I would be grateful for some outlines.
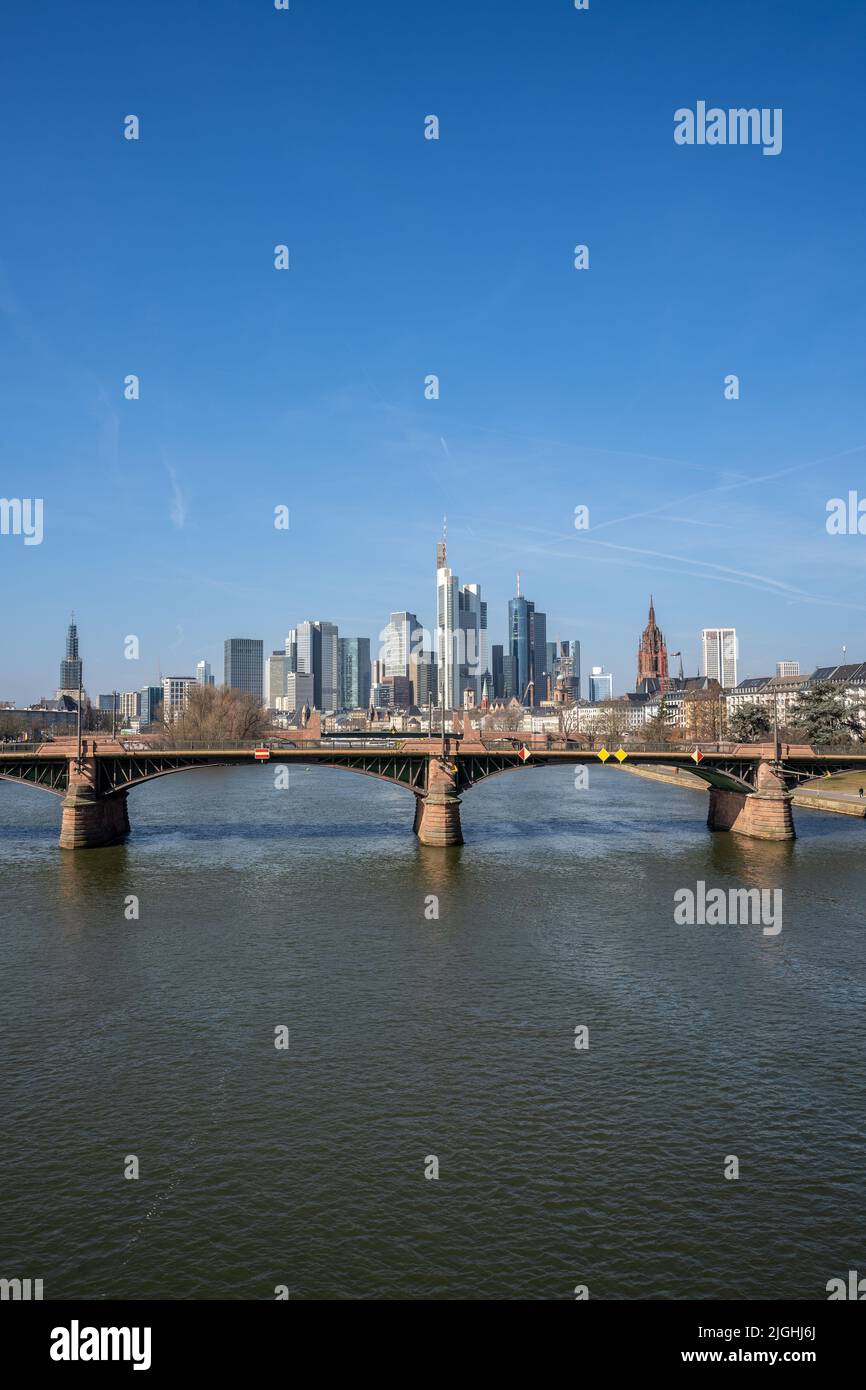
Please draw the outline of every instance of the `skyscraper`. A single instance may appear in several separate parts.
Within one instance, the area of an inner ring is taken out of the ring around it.
[[[371,676],[370,638],[338,638],[338,659],[339,671],[338,694],[338,706],[342,709],[365,709],[369,708]]]
[[[314,679],[312,675],[299,672],[290,672],[286,678],[286,692],[280,707],[289,712],[294,712],[297,717],[305,706],[315,708]]]
[[[548,698],[548,686],[547,677],[548,673],[546,629],[546,614],[534,609],[532,617],[531,630],[533,669],[533,704],[540,704]]]
[[[404,610],[391,613],[389,621],[382,633],[382,643],[381,658],[384,662],[385,676],[403,676],[408,678],[412,647],[417,644],[420,625],[416,614]]]
[[[636,682],[636,689],[640,687],[641,682],[647,679],[657,680],[661,689],[664,689],[668,674],[668,663],[667,650],[662,632],[656,624],[652,594],[650,598],[648,622],[643,632],[639,643]]]
[[[515,662],[510,650],[503,653],[503,693],[502,697],[506,702],[516,697]]]
[[[329,622],[319,622],[321,634],[321,710],[333,710],[337,708],[338,700],[338,676],[339,672],[338,655],[338,626]]]
[[[145,686],[140,692],[141,697],[140,712],[140,726],[142,730],[159,719],[163,698],[163,686]]]
[[[477,584],[467,584],[459,590],[459,616],[462,656],[460,671],[460,693],[462,702],[465,706],[465,695],[468,690],[473,697],[472,706],[479,704],[484,675],[488,673],[487,634],[487,604],[481,598],[481,587]]]
[[[492,693],[493,699],[500,700],[504,697],[504,678],[503,663],[504,651],[503,646],[496,644],[491,647]]]
[[[263,702],[263,643],[261,639],[238,638],[225,639],[224,656],[224,683],[229,688],[250,693],[261,703]]]
[[[738,657],[736,631],[734,628],[709,628],[701,631],[703,675],[718,680],[722,688],[734,688],[737,684],[737,661]]]
[[[437,629],[438,701],[447,709],[456,708],[461,701],[459,685],[459,582],[447,564],[446,539],[442,539],[436,546],[437,570]]]
[[[551,671],[554,687],[554,699],[559,703],[566,703],[580,699],[581,689],[580,656],[580,643],[576,640],[563,640],[558,643],[559,648]],[[547,645],[549,652],[551,643]]]
[[[65,658],[60,662],[60,690],[77,694],[79,687],[82,682],[82,662],[79,656],[79,649],[77,629],[73,614],[67,630],[67,634]]]
[[[278,708],[276,701],[286,695],[286,680],[290,670],[289,659],[284,650],[275,650],[267,659],[266,668],[265,693],[266,697],[265,702],[269,710]]]
[[[518,577],[518,595],[508,602],[508,615],[509,653],[513,661],[512,676],[515,696],[522,703],[531,705],[539,703],[546,698],[546,615],[535,609],[534,603],[520,594]]]
[[[295,670],[299,673],[312,675],[314,679],[314,692],[315,708],[323,711],[336,709],[338,705],[338,683],[339,671],[338,648],[338,630],[335,624],[322,621],[304,621],[290,635],[295,644],[296,658]],[[287,637],[287,651],[289,642]]]
[[[595,702],[612,698],[612,673],[606,672],[602,666],[593,666],[589,679],[589,700]]]
[[[458,577],[448,568],[446,543],[444,539],[437,544],[437,634],[438,698],[448,709],[463,708],[465,690],[473,691],[476,705],[480,699],[481,685],[487,666],[486,644],[487,640],[487,605],[481,598],[480,585],[470,584],[461,588]]]
[[[203,686],[213,686],[215,682],[210,664],[206,660],[202,660],[197,663],[196,670],[196,678],[199,684]]]
[[[423,648],[424,631],[416,615],[405,610],[391,613],[389,622],[383,631],[380,659],[383,680],[393,677],[407,678],[411,684],[410,702],[420,706],[428,701],[430,694],[430,670],[432,653]]]

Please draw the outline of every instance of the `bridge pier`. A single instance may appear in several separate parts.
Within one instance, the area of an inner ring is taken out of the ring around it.
[[[118,792],[108,796],[99,796],[94,786],[95,767],[93,763],[82,762],[81,770],[70,760],[68,791],[62,803],[62,817],[59,847],[72,850],[103,847],[120,843],[130,830],[126,791]]]
[[[456,770],[452,771],[453,764],[447,759],[443,761],[431,756],[428,761],[427,792],[422,795],[416,794],[416,806],[413,830],[422,844],[440,847],[458,846],[464,844],[460,816],[460,799],[457,795]]]
[[[725,830],[753,838],[778,841],[795,839],[795,831],[791,806],[792,797],[770,762],[763,762],[758,767],[756,792],[748,794],[714,787],[710,788],[707,824],[711,831]]]

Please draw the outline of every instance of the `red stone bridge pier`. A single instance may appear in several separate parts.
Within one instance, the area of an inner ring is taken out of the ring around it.
[[[67,849],[100,848],[120,843],[130,831],[126,791],[116,791],[109,795],[100,795],[96,788],[96,759],[82,759],[80,765],[70,760],[67,793],[63,800],[60,840],[60,848]]]
[[[458,846],[464,844],[459,809],[461,800],[457,793],[457,766],[446,758],[430,756],[428,763],[427,788],[426,793],[416,793],[416,806],[413,830],[422,844],[440,847]]]
[[[760,762],[756,776],[756,789],[752,794],[710,786],[707,826],[712,831],[727,831],[759,839],[780,841],[795,839],[792,809],[792,795],[770,762]]]

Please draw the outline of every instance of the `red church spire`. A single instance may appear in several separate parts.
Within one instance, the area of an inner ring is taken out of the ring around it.
[[[653,598],[650,594],[648,622],[641,636],[638,652],[638,661],[636,685],[649,678],[658,680],[663,690],[668,676],[668,663],[667,650],[663,635],[656,623]]]

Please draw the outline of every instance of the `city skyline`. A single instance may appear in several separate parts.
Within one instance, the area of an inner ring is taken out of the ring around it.
[[[315,681],[312,705],[317,708],[351,708],[341,697],[346,688],[357,686],[357,663],[362,649],[370,674],[365,687],[368,698],[357,703],[366,709],[378,668],[383,679],[405,674],[415,688],[413,704],[427,704],[432,692],[434,705],[442,700],[437,631],[423,627],[416,613],[392,610],[374,648],[371,639],[339,633],[339,625],[323,620],[306,620],[288,631],[284,645],[265,654],[267,645],[262,638],[223,638],[223,683],[255,694],[267,707],[274,708],[273,695],[284,695],[287,677],[309,673]],[[581,658],[579,637],[544,642],[544,612],[537,615],[541,623],[538,652],[530,635],[535,611],[533,602],[519,593],[507,603],[509,634],[503,643],[490,643],[488,632],[480,649],[481,661],[469,665],[476,677],[467,684],[478,691],[475,703],[480,703],[485,675],[491,701],[504,654],[507,684],[520,703],[531,705],[548,700],[547,687],[540,697],[525,692],[540,672],[549,673],[551,656],[559,661],[560,647],[576,646],[579,676]],[[649,620],[640,635],[638,673],[634,682],[619,682],[617,674],[601,663],[584,664],[584,686],[577,698],[586,702],[602,684],[614,698],[641,688],[642,675],[662,674],[662,686],[676,675],[668,666],[667,647],[656,623],[653,595],[649,598]],[[773,671],[739,672],[739,639],[735,628],[720,628],[701,631],[699,657],[695,670],[681,662],[684,675],[719,677],[715,643],[726,640],[730,659],[724,662],[724,688],[731,689],[745,680],[768,679]],[[120,695],[145,691],[151,678],[158,687],[171,681],[215,685],[210,663],[202,657],[189,668],[195,675],[160,670],[143,683],[82,682],[85,693],[99,709],[110,693]],[[77,673],[87,668],[80,646],[78,623],[73,612],[67,625],[64,655],[60,663],[61,683],[51,692],[16,700],[0,691],[0,701],[22,708],[74,688],[62,683],[73,659]],[[774,663],[775,675],[834,668],[848,662],[847,648],[840,659],[804,666],[798,659],[780,658]],[[238,680],[231,673],[231,652],[242,658],[244,672]],[[480,585],[464,586],[473,598],[480,592]],[[650,651],[663,654],[653,667],[649,660]],[[523,667],[529,658],[529,677],[524,690]],[[437,561],[445,556],[442,542],[437,547]],[[463,708],[462,694],[449,708]],[[518,611],[525,615],[520,630],[515,616]],[[592,679],[603,672],[601,682]],[[419,693],[419,675],[424,687]]]

